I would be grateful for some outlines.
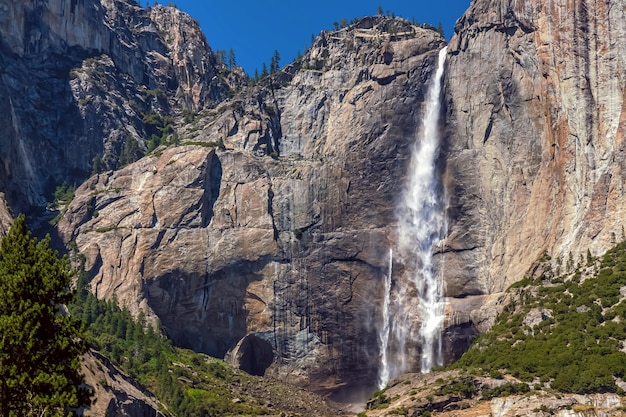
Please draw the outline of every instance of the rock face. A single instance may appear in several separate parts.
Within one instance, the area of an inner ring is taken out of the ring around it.
[[[98,417],[103,416],[138,417],[163,417],[161,410],[168,409],[154,397],[151,393],[121,372],[107,359],[97,352],[91,351],[84,355],[82,360],[85,383],[93,389],[94,395],[92,405],[84,410],[84,415]]]
[[[35,206],[44,207],[52,190],[64,181],[70,184],[82,182],[92,170],[118,167],[120,155],[127,144],[144,149],[149,138],[167,125],[167,117],[184,109],[196,110],[213,106],[227,97],[230,89],[241,87],[242,75],[229,74],[224,65],[218,63],[197,25],[189,16],[173,8],[158,6],[144,11],[133,0],[71,0],[21,1],[1,0],[0,7],[0,133],[3,138],[1,149],[0,187],[11,207],[21,212]]]
[[[552,256],[556,267],[563,265],[570,255],[576,260],[589,249],[595,255],[602,253],[617,240],[623,239],[624,217],[626,210],[624,161],[626,125],[626,11],[621,2],[612,0],[586,1],[545,0],[541,1],[477,0],[457,23],[455,35],[450,43],[446,90],[447,173],[449,184],[451,226],[447,242],[446,269],[460,294],[487,294],[502,291],[528,271],[532,264],[546,252]]]
[[[8,204],[0,203],[0,232],[9,222],[9,211],[45,205],[47,193],[63,180],[82,181],[92,169],[98,173],[81,185],[57,229],[64,242],[75,241],[93,278],[92,289],[100,298],[116,297],[130,309],[160,320],[169,336],[180,345],[228,359],[255,374],[275,374],[317,388],[375,380],[383,282],[387,267],[387,251],[395,240],[395,207],[405,179],[410,149],[420,125],[426,87],[445,41],[434,31],[413,26],[401,19],[370,17],[335,32],[323,32],[302,59],[229,99],[245,80],[241,73],[228,71],[216,59],[194,21],[176,9],[159,6],[145,10],[130,0],[60,0],[15,2],[0,0],[0,187]],[[626,131],[626,10],[618,0],[475,0],[458,23],[449,47],[443,99],[445,124],[440,165],[449,205],[449,233],[435,261],[444,267],[447,303],[446,355],[456,358],[478,330],[490,327],[506,286],[521,278],[544,252],[552,255],[556,268],[588,250],[597,255],[624,235],[624,142]],[[148,147],[157,149],[135,163]],[[398,263],[392,267],[401,274],[407,267]]]
[[[100,297],[116,297],[133,310],[143,309],[159,318],[169,336],[178,344],[222,358],[239,342],[237,349],[229,355],[237,364],[258,374],[278,374],[313,387],[331,386],[356,381],[375,381],[378,358],[377,324],[381,317],[380,308],[388,247],[392,239],[395,200],[405,172],[405,165],[421,119],[425,89],[444,41],[436,31],[414,27],[402,19],[366,18],[339,32],[323,33],[303,59],[180,130],[181,142],[188,145],[164,149],[120,170],[96,175],[81,186],[58,228],[65,241],[75,240],[93,276],[92,289]],[[252,367],[250,357],[272,359],[256,361]]]

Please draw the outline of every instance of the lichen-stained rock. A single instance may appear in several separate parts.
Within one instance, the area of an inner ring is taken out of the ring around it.
[[[450,200],[450,232],[447,240],[446,269],[456,282],[469,282],[472,295],[497,293],[521,278],[544,252],[552,256],[554,267],[564,266],[571,252],[576,260],[590,248],[591,254],[600,254],[622,237],[626,211],[624,160],[624,139],[626,131],[626,11],[622,2],[613,0],[584,1],[547,0],[543,1],[477,0],[457,23],[449,48],[448,68],[445,84],[447,168]]]
[[[92,289],[100,298],[114,296],[133,311],[144,310],[151,318],[157,317],[177,344],[222,357],[238,344],[228,355],[258,373],[274,374],[316,388],[333,388],[339,384],[374,381],[378,359],[376,324],[381,320],[380,303],[388,249],[393,239],[394,208],[406,171],[406,163],[420,123],[426,86],[445,40],[435,31],[416,27],[403,20],[379,16],[360,20],[349,28],[321,35],[302,59],[201,116],[180,130],[181,146],[163,149],[118,171],[99,174],[82,185],[57,228],[65,241],[75,240],[92,275]],[[264,354],[268,344],[272,346],[274,363],[252,366],[249,358]]]

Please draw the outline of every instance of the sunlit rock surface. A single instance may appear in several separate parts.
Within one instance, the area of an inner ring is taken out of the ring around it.
[[[523,276],[544,252],[552,256],[554,267],[564,266],[570,255],[577,262],[588,249],[595,255],[602,253],[616,241],[622,240],[626,213],[624,140],[626,131],[626,10],[622,2],[613,0],[587,1],[550,0],[546,1],[476,0],[456,25],[456,33],[450,42],[446,90],[447,179],[450,202],[450,229],[446,245],[445,265],[449,291],[466,295],[499,293]]]
[[[303,59],[179,130],[183,146],[165,149],[120,170],[97,175],[82,185],[58,228],[65,241],[75,240],[93,276],[92,289],[99,297],[116,297],[134,311],[142,309],[159,318],[169,336],[177,343],[221,358],[247,334],[274,347],[273,365],[256,373],[280,374],[294,381],[322,388],[350,382],[375,381],[378,352],[376,332],[388,249],[394,238],[394,206],[404,178],[410,145],[414,142],[427,82],[436,65],[437,53],[445,42],[434,30],[418,28],[400,19],[378,17],[363,19],[354,26],[334,33],[323,33]],[[239,358],[244,357],[261,342],[239,349]]]

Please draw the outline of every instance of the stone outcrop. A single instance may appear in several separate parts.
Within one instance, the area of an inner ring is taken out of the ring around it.
[[[384,393],[389,403],[386,407],[375,407],[376,397],[370,403],[370,407],[367,411],[367,417],[377,417],[405,413],[405,415],[432,413],[445,417],[470,417],[493,416],[503,417],[526,416],[540,416],[575,417],[598,416],[608,417],[621,415],[623,406],[623,397],[613,393],[583,394],[571,394],[555,393],[548,390],[540,390],[518,395],[504,395],[493,398],[484,391],[508,384],[515,384],[521,382],[508,375],[501,378],[479,377],[467,377],[457,372],[444,371],[427,374],[406,374],[390,383],[389,387]],[[464,384],[471,389],[464,391],[445,390],[445,387],[455,383]]]
[[[90,351],[82,357],[82,366],[85,382],[93,391],[92,404],[84,410],[84,415],[97,417],[104,416],[137,417],[164,417],[162,410],[168,409],[161,403],[146,389],[116,368],[109,360],[96,351]]]
[[[229,355],[240,366],[317,387],[375,380],[378,352],[377,333],[387,252],[392,240],[395,202],[421,118],[425,89],[444,41],[436,31],[416,27],[401,19],[378,17],[362,19],[349,28],[320,35],[304,58],[179,130],[181,146],[163,149],[120,170],[95,175],[77,190],[75,199],[57,228],[66,243],[73,239],[87,260],[86,266],[93,276],[92,289],[100,298],[116,295],[118,300],[135,312],[141,309],[160,320],[167,334],[178,344],[222,358],[239,343]],[[265,357],[268,344],[273,350],[273,361],[259,361],[252,368],[249,356]]]
[[[447,279],[468,296],[497,293],[521,278],[544,252],[550,254],[555,265],[564,267],[570,255],[576,260],[589,249],[595,255],[602,253],[616,241],[623,239],[624,217],[626,213],[624,158],[624,140],[626,132],[626,11],[621,2],[612,0],[584,1],[544,0],[540,1],[476,0],[457,24],[448,50],[449,56],[445,83],[447,174],[450,203],[450,227],[445,258]]]

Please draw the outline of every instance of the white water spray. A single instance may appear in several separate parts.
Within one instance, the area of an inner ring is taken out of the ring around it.
[[[393,249],[390,247],[389,252],[388,271],[385,278],[382,321],[382,324],[379,331],[380,361],[380,367],[378,379],[378,388],[381,389],[385,387],[389,381],[391,372],[388,354],[390,330],[390,317],[391,285],[393,269]]]
[[[442,276],[435,274],[433,262],[433,249],[439,245],[446,231],[445,209],[436,164],[439,152],[439,123],[441,92],[441,81],[443,77],[447,48],[443,48],[439,53],[437,68],[428,90],[424,117],[418,138],[412,149],[408,179],[400,205],[397,209],[398,225],[398,245],[399,255],[410,276],[396,279],[391,293],[391,273],[386,277],[383,307],[383,325],[379,333],[381,362],[378,385],[384,388],[390,379],[408,370],[414,362],[412,349],[420,344],[422,350],[420,365],[422,372],[427,373],[435,366],[443,365],[441,335],[444,319],[443,283]],[[415,322],[422,323],[416,328]]]
[[[444,71],[447,48],[443,48],[439,53],[438,66],[427,95],[426,112],[423,121],[420,139],[413,151],[411,159],[409,180],[404,197],[404,208],[400,217],[399,244],[404,250],[413,251],[415,258],[415,274],[413,279],[419,299],[419,317],[422,323],[418,333],[422,349],[421,362],[421,372],[428,372],[436,365],[440,367],[443,363],[440,336],[444,319],[443,284],[441,277],[434,273],[432,256],[434,247],[439,244],[445,233],[446,220],[441,195],[441,189],[436,169],[436,161],[439,149],[439,126],[441,81]]]

